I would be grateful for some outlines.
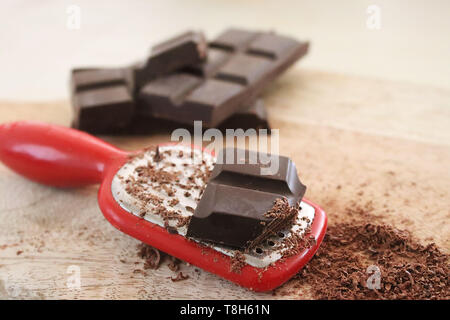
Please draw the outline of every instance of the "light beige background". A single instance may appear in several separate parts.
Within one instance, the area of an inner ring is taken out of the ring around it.
[[[312,41],[311,53],[299,65],[315,69],[407,81],[444,87],[450,87],[450,39],[450,2],[443,0],[357,0],[335,1],[315,0],[308,1],[206,0],[99,1],[77,0],[48,0],[44,1],[2,0],[0,6],[0,99],[38,100],[64,98],[68,95],[67,86],[68,71],[72,66],[126,64],[144,56],[152,44],[188,28],[202,29],[211,37],[230,25],[252,28],[274,29],[280,32]],[[367,8],[371,3],[381,8],[381,29],[376,31],[366,28]],[[81,9],[81,30],[69,30],[66,26],[68,15],[66,11],[69,4],[77,4]]]

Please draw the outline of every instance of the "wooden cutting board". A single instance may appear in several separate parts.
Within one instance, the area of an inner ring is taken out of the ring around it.
[[[275,83],[264,95],[273,128],[280,128],[280,153],[292,157],[298,168],[301,179],[308,187],[306,197],[321,205],[328,213],[330,225],[345,219],[341,213],[350,206],[364,206],[371,202],[373,219],[410,231],[423,243],[435,242],[445,252],[450,252],[450,113],[450,90],[398,82],[387,81],[298,69],[293,69]],[[0,298],[87,299],[95,298],[132,299],[136,298],[151,299],[195,299],[312,298],[308,288],[299,288],[285,296],[274,296],[270,293],[254,293],[189,265],[182,265],[181,270],[191,278],[175,283],[169,279],[175,275],[164,262],[158,270],[147,270],[145,275],[133,271],[142,268],[142,260],[137,257],[136,250],[137,241],[116,230],[103,217],[96,203],[97,186],[70,190],[63,190],[42,186],[28,181],[0,165]],[[70,123],[70,109],[67,101],[32,103],[4,102],[0,103],[0,122],[27,119],[39,120],[65,125]],[[170,140],[168,134],[148,137],[103,137],[108,141],[120,147],[131,150]],[[76,270],[80,271],[81,289],[69,288],[66,284]]]

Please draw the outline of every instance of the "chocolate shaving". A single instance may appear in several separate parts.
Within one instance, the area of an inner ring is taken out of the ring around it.
[[[187,275],[183,275],[182,271],[181,273],[180,271],[177,276],[175,278],[171,278],[172,281],[175,282],[181,281],[184,280],[189,279],[189,276]]]
[[[165,258],[170,260],[167,265],[170,270],[175,273],[178,272],[175,277],[172,277],[171,280],[175,282],[185,280],[190,277],[179,272],[182,261],[174,257],[164,253],[144,243],[142,243],[137,246],[138,250],[138,256],[142,259],[144,259],[144,265],[144,270],[140,269],[135,269],[132,273],[140,273],[145,276],[148,274],[144,271],[148,269],[157,269]]]
[[[310,234],[310,230],[306,230],[303,235],[296,233],[293,234],[283,240],[281,246],[286,249],[280,251],[284,259],[288,257],[296,255],[303,251],[303,250],[308,249],[315,245],[316,245],[316,240],[314,236]]]
[[[171,271],[175,272],[179,271],[180,267],[180,265],[181,261],[178,259],[172,256],[169,256],[171,261],[168,265],[168,267]]]
[[[162,159],[161,152],[160,154],[159,146],[156,146],[156,149],[155,154],[153,158],[154,161],[156,162],[160,162]]]
[[[171,226],[167,226],[166,228],[169,233],[172,234],[178,234],[178,233],[177,229]]]
[[[138,256],[143,259],[145,260],[144,263],[144,269],[157,269],[159,266],[161,257],[160,254],[159,250],[143,243],[139,245],[138,246]]]
[[[179,228],[180,227],[182,227],[188,225],[191,219],[191,216],[187,216],[181,217],[182,216],[178,217],[178,222],[176,226]]]
[[[190,212],[194,213],[195,211],[195,209],[189,206],[185,206],[185,209]]]
[[[253,240],[248,244],[247,249],[253,248],[265,240],[272,235],[276,234],[279,231],[292,225],[294,221],[297,216],[299,209],[299,204],[295,207],[289,205],[287,198],[283,197],[275,200],[273,207],[263,215],[270,220],[261,222],[267,224],[262,234]]]

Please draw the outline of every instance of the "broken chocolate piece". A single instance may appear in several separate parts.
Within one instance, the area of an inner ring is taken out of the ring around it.
[[[122,128],[130,123],[134,113],[134,102],[131,93],[133,90],[133,83],[130,69],[124,68],[86,68],[82,69],[73,69],[71,79],[71,89],[73,113],[72,127],[92,133],[97,133],[106,132]]]
[[[261,164],[262,154],[253,151],[234,149],[224,149],[218,156],[219,162],[222,158],[224,163],[216,163],[206,188],[188,226],[187,236],[201,240],[224,245],[235,248],[244,249],[262,241],[292,220],[294,212],[292,207],[296,208],[304,195],[306,188],[299,180],[294,163],[286,157],[271,155],[272,166],[278,165],[278,169],[273,172],[264,171],[265,166]],[[288,209],[275,216],[268,214],[275,209],[281,208],[279,201],[284,201]]]
[[[73,98],[73,119],[72,126],[78,129],[93,133],[108,131],[128,125],[132,118],[134,110],[134,103],[126,86],[124,85],[116,85],[111,87],[98,88],[79,92]]]
[[[144,63],[135,65],[135,76],[137,87],[141,87],[146,83],[154,79],[158,76],[164,75],[184,67],[197,64],[205,59],[207,54],[207,44],[204,35],[200,32],[189,31],[157,45],[152,47],[150,55]]]
[[[140,90],[138,98],[139,102],[137,112],[143,115],[170,120],[192,125],[194,120],[202,120],[205,127],[215,127],[234,114],[244,110],[243,106],[252,104],[265,87],[297,60],[307,53],[308,47],[308,42],[300,42],[284,36],[268,33],[232,29],[225,32],[209,44],[211,55],[205,62],[191,66],[175,73],[160,77],[148,83]]]

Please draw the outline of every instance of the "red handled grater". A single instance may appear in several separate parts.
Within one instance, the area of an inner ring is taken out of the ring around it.
[[[118,171],[125,175],[132,156],[140,152],[126,152],[88,134],[74,129],[35,122],[17,122],[0,125],[0,160],[8,167],[31,180],[47,185],[59,187],[76,187],[99,183],[98,204],[106,219],[117,229],[143,242],[171,255],[254,291],[269,291],[281,285],[297,273],[314,255],[323,239],[327,224],[326,214],[319,206],[305,199],[301,202],[302,213],[310,218],[311,223],[309,227],[315,240],[313,245],[295,255],[283,258],[276,244],[290,235],[290,230],[283,231],[266,243],[245,254],[245,264],[239,272],[232,271],[232,257],[236,254],[235,250],[190,239],[185,237],[185,230],[182,226],[174,233],[168,231],[156,217],[151,215],[142,218],[131,203],[126,203],[127,198],[120,198],[120,192],[115,192],[118,187]],[[160,145],[161,151],[165,148],[191,148],[174,144]],[[197,152],[208,153],[200,148],[192,147]]]

